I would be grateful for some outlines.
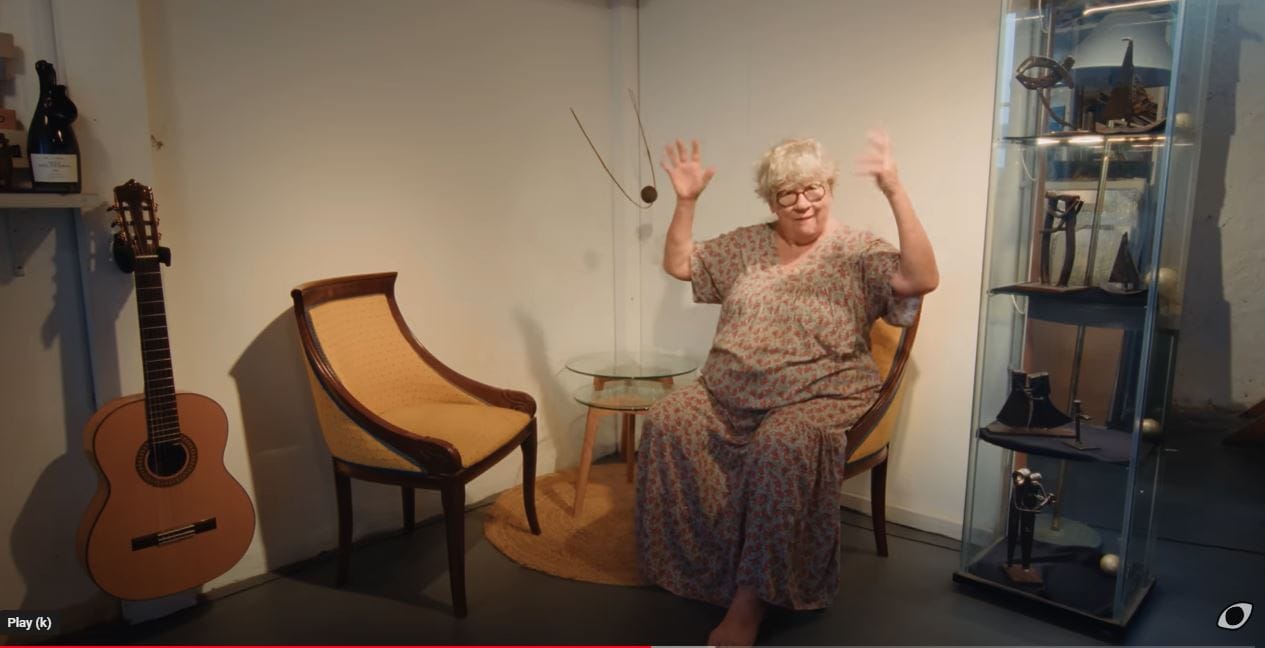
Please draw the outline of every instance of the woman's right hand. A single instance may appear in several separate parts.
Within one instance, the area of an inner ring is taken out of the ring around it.
[[[666,158],[660,162],[669,176],[678,200],[696,200],[715,174],[715,167],[703,167],[700,160],[700,146],[697,139],[692,140],[691,151],[687,152],[685,144],[678,138],[674,145],[670,144],[665,147]]]

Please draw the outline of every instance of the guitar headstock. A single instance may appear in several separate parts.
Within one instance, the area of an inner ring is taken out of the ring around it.
[[[109,209],[117,213],[112,225],[117,228],[114,240],[113,251],[116,263],[126,272],[132,272],[136,259],[156,259],[170,266],[170,250],[159,245],[161,238],[158,227],[160,220],[157,216],[157,206],[151,188],[133,180],[114,188],[115,202]]]

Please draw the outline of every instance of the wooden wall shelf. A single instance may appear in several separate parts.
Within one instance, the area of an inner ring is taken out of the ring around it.
[[[35,209],[54,208],[87,209],[97,206],[102,202],[102,198],[97,194],[84,193],[78,194],[68,194],[25,192],[18,192],[8,193],[0,192],[0,209]]]

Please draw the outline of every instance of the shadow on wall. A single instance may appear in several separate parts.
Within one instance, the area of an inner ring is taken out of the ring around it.
[[[1239,81],[1242,44],[1245,39],[1260,42],[1261,35],[1245,31],[1240,24],[1240,7],[1237,3],[1219,2],[1215,14],[1198,174],[1190,234],[1182,320],[1183,338],[1179,347],[1173,400],[1180,404],[1232,408],[1237,405],[1231,382],[1231,346],[1233,342],[1230,306],[1226,299],[1222,240],[1223,208],[1226,196],[1226,177],[1230,146],[1236,130],[1236,98]]]
[[[293,313],[287,309],[274,318],[247,347],[230,372],[237,386],[257,517],[257,524],[267,567],[272,569],[315,555],[336,545],[336,516],[330,455],[324,446],[315,412]]]
[[[577,407],[568,406],[573,402],[557,370],[550,366],[547,339],[539,322],[532,318],[522,306],[515,306],[513,316],[520,330],[527,359],[527,367],[545,393],[531,395],[537,400],[538,438],[538,478],[547,473],[539,468],[544,463],[541,459],[551,444],[555,454],[555,470],[577,463],[583,436],[583,416],[576,416]]]
[[[65,428],[65,453],[50,463],[35,480],[14,522],[10,539],[11,555],[23,581],[22,609],[61,610],[64,629],[76,629],[118,614],[118,601],[95,588],[77,555],[74,536],[98,482],[96,473],[84,450],[83,428],[93,410],[93,389],[82,322],[84,318],[81,287],[79,248],[71,218],[81,218],[85,223],[103,225],[92,213],[53,220],[44,215],[45,222],[56,223],[43,232],[56,232],[52,307],[41,326],[41,345],[46,349],[58,349]],[[95,289],[90,300],[97,305],[99,325],[114,321],[131,292],[130,281],[110,260],[108,246],[90,244],[87,274]],[[98,349],[98,375],[110,383],[98,385],[98,391],[108,398],[118,396],[119,386],[117,348]],[[22,454],[22,435],[8,440],[5,453]],[[108,240],[108,231],[101,225],[89,233],[89,240]],[[22,430],[23,435],[47,435],[49,430]],[[100,338],[114,341],[113,329],[104,331]],[[119,275],[120,281],[108,276],[93,282],[98,273]],[[99,320],[101,314],[114,314],[112,320]],[[12,280],[12,275],[6,275],[3,284]]]

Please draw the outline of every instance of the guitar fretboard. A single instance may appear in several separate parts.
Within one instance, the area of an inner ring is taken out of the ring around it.
[[[158,258],[136,258],[134,274],[137,298],[144,377],[144,389],[148,434],[152,443],[175,441],[181,436],[177,413],[176,396],[168,335],[162,284]]]

